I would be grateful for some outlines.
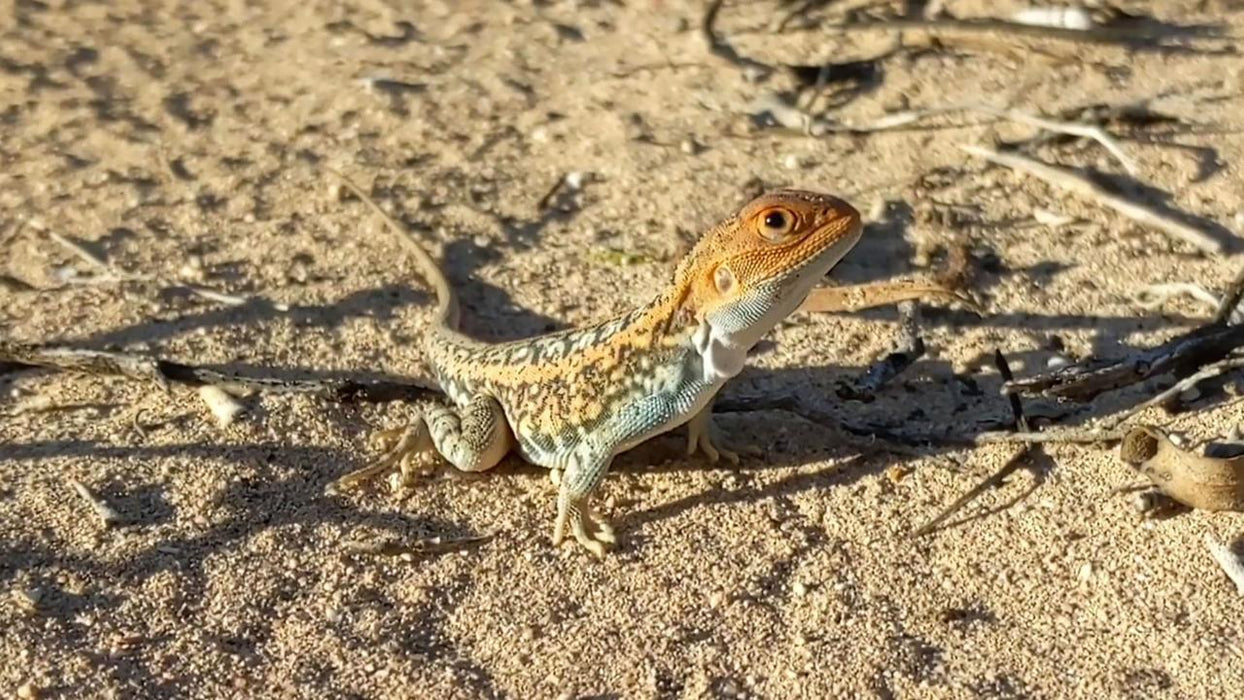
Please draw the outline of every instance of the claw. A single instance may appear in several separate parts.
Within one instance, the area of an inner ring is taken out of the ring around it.
[[[577,542],[598,558],[604,558],[607,545],[616,544],[616,537],[611,526],[602,519],[597,518],[588,505],[582,501],[574,502],[567,498],[559,498],[559,511],[554,526],[552,542],[555,547],[560,546],[564,540],[566,526],[568,521],[572,532]]]

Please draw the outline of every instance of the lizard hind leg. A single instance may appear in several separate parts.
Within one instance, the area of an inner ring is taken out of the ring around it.
[[[399,428],[380,431],[372,434],[368,441],[374,447],[378,447],[382,452],[381,456],[367,465],[338,478],[333,484],[333,491],[344,492],[354,489],[399,465],[403,474],[408,474],[412,457],[425,454],[431,449],[432,444],[422,417],[417,417],[413,423]]]
[[[337,491],[346,491],[397,467],[400,472],[400,486],[410,486],[439,455],[461,471],[474,472],[486,470],[496,465],[510,449],[513,439],[500,406],[493,397],[477,395],[462,406],[433,406],[405,427],[376,432],[369,440],[384,452],[377,460],[338,479],[334,485]]]
[[[501,406],[492,396],[477,394],[464,405],[452,408],[441,406],[430,409],[425,415],[425,421],[433,444],[438,452],[457,469],[464,472],[478,472],[490,469],[498,464],[513,447],[514,439]]]
[[[606,474],[610,459],[595,461],[573,463],[567,466],[559,482],[558,509],[552,540],[555,547],[563,543],[568,525],[576,541],[587,549],[598,558],[604,558],[607,545],[616,544],[616,536],[611,525],[596,514],[590,503],[593,493]]]

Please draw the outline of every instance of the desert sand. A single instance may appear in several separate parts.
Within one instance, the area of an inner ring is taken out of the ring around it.
[[[464,299],[466,331],[488,339],[516,338],[599,319],[639,303],[660,286],[696,235],[762,189],[792,186],[838,193],[867,214],[865,237],[830,277],[850,285],[938,273],[948,247],[966,245],[982,315],[929,304],[920,316],[927,354],[869,401],[842,400],[836,392],[897,346],[897,311],[795,315],[777,329],[721,397],[736,403],[800,391],[838,421],[890,431],[975,434],[1011,419],[991,357],[1000,348],[1021,377],[1066,360],[1119,356],[1193,328],[1213,310],[1187,297],[1146,309],[1135,298],[1150,284],[1194,282],[1217,294],[1244,264],[1244,78],[1233,40],[1191,39],[1159,49],[997,33],[919,44],[916,33],[830,32],[819,25],[886,11],[886,3],[834,3],[776,28],[797,3],[726,2],[716,28],[738,54],[765,65],[839,66],[807,108],[833,124],[867,125],[897,112],[975,102],[1063,119],[1086,119],[1085,107],[1142,104],[1165,120],[1105,122],[1135,166],[1134,178],[1099,144],[976,113],[948,112],[892,131],[815,134],[774,125],[755,104],[798,87],[786,71],[764,76],[713,53],[699,28],[706,3],[671,0],[507,2],[8,0],[0,10],[0,335],[12,341],[140,352],[215,367],[304,376],[427,376],[417,343],[433,308],[430,290],[393,235],[319,166],[344,169],[442,256]],[[1119,489],[1138,480],[1109,444],[1057,444],[923,538],[910,533],[1010,459],[1015,446],[874,445],[792,412],[767,408],[718,414],[727,446],[758,448],[738,466],[686,457],[678,430],[620,457],[600,495],[622,543],[602,562],[575,546],[550,546],[555,492],[544,471],[511,458],[486,475],[430,477],[411,491],[326,495],[329,483],[375,456],[366,436],[405,423],[419,405],[332,403],[305,396],[250,395],[244,413],[222,428],[194,391],[114,378],[8,368],[0,382],[0,692],[15,697],[701,698],[1184,698],[1244,696],[1244,602],[1201,541],[1244,536],[1244,515],[1196,512],[1145,521]],[[1021,143],[1029,157],[1106,174],[1131,197],[1170,208],[1226,244],[1210,254],[1090,201],[964,153],[958,146]],[[1192,444],[1228,436],[1244,418],[1231,378],[1176,413],[1151,408],[1136,418],[1186,435]],[[1244,34],[1244,6],[1235,1],[1120,3],[1162,22]],[[1025,398],[1028,415],[1070,426],[1138,403],[1167,385],[1158,379],[1080,404]],[[1024,3],[948,0],[943,7],[957,17],[1011,17]],[[84,483],[124,521],[108,528],[69,482]],[[367,553],[391,543],[430,550],[410,557]],[[57,242],[55,233],[108,264],[102,270]],[[188,292],[186,283],[237,296],[233,303]]]

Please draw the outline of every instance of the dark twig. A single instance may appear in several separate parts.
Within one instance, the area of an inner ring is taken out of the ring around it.
[[[1030,427],[1023,411],[1022,404],[1018,396],[1012,393],[1008,395],[1009,403],[1015,423],[1015,430],[1019,432],[1030,432]],[[1013,380],[1013,374],[1002,352],[996,349],[994,357],[995,365],[1005,383]]]
[[[926,352],[925,344],[919,333],[919,308],[914,301],[904,301],[899,304],[900,332],[898,347],[879,361],[873,364],[854,384],[840,383],[836,392],[839,397],[848,400],[871,401],[880,389],[915,363]]]
[[[246,375],[175,362],[142,355],[91,350],[59,346],[37,346],[0,342],[0,363],[47,368],[106,376],[123,376],[152,382],[167,390],[171,383],[194,387],[209,385],[223,386],[266,393],[290,393],[305,394],[337,402],[381,402],[418,400],[439,396],[438,390],[413,382],[345,378],[339,379],[288,379],[272,376]]]
[[[1224,326],[1211,323],[1176,337],[1154,348],[1134,353],[1122,359],[1110,361],[1092,360],[1059,368],[1053,371],[1005,383],[1004,391],[1087,401],[1102,393],[1138,383],[1149,378],[1171,373],[1181,376],[1224,358],[1230,353],[1244,344],[1244,326]]]

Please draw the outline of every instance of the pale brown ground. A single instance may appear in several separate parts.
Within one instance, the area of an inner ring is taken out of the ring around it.
[[[975,126],[817,139],[749,128],[745,105],[787,79],[756,85],[704,49],[699,2],[403,3],[370,0],[176,3],[7,0],[0,13],[0,273],[50,288],[61,265],[90,270],[48,239],[50,230],[78,240],[127,271],[173,278],[197,255],[209,286],[290,305],[232,307],[145,283],[0,294],[6,338],[156,351],[166,357],[213,364],[422,375],[417,343],[431,299],[391,236],[355,201],[339,201],[316,160],[340,166],[425,229],[463,290],[471,330],[488,337],[516,337],[604,316],[641,300],[658,285],[689,236],[742,202],[753,180],[839,192],[868,212],[887,200],[896,216],[875,225],[834,276],[855,283],[914,273],[915,242],[967,236],[978,256],[997,256],[977,280],[988,314],[927,312],[929,355],[872,404],[839,402],[832,389],[894,346],[894,312],[792,318],[729,391],[821,387],[827,407],[853,422],[963,430],[1007,416],[987,354],[1002,347],[1023,374],[1045,367],[1056,335],[1074,358],[1151,343],[1187,328],[1207,311],[1189,302],[1142,312],[1128,298],[1147,282],[1198,281],[1219,290],[1242,263],[1238,255],[1204,256],[1092,205],[966,157],[954,145],[1031,136],[1031,130],[955,115],[935,123]],[[549,546],[554,491],[542,472],[510,462],[480,479],[427,482],[405,500],[379,491],[345,498],[324,496],[325,485],[369,458],[363,438],[375,426],[400,424],[410,406],[336,406],[302,398],[259,398],[233,427],[218,429],[192,391],[163,394],[134,382],[25,372],[3,376],[0,481],[0,693],[25,685],[44,696],[575,697],[1227,697],[1244,695],[1244,621],[1240,599],[1202,546],[1202,534],[1244,534],[1241,515],[1196,513],[1143,525],[1113,488],[1133,481],[1111,450],[1055,446],[1040,483],[1026,470],[963,514],[1019,503],[918,541],[907,534],[1002,463],[1010,448],[928,452],[921,460],[844,446],[827,429],[772,410],[720,417],[732,442],[756,442],[766,453],[734,469],[680,457],[681,434],[659,439],[622,459],[603,490],[624,543],[606,562]],[[1172,195],[1171,206],[1235,229],[1244,211],[1241,58],[1048,44],[1071,62],[976,48],[887,59],[881,82],[831,115],[860,122],[894,110],[976,100],[1040,111],[1161,96],[1156,107],[1197,127],[1168,137],[1186,148],[1126,141],[1145,181]],[[805,65],[878,55],[889,39],[766,32],[777,3],[730,3],[720,24],[744,53]],[[410,562],[350,552],[348,542],[492,534],[487,543]],[[1187,1],[1149,7],[1168,21],[1215,21],[1244,32],[1240,3]],[[535,203],[568,170],[598,173],[571,214],[541,217]],[[1172,421],[1198,440],[1220,435],[1243,419],[1238,405]],[[133,523],[106,531],[64,479],[90,484]],[[1100,147],[1080,142],[1042,148],[1046,160],[1119,170]],[[902,224],[903,207],[963,206],[954,225]],[[1037,206],[1081,218],[1058,231],[1032,223]],[[1018,4],[950,1],[956,14],[1004,13]],[[366,87],[365,77],[418,84],[400,95]],[[1101,399],[1098,410],[1144,398],[1136,389]],[[619,264],[608,250],[643,253],[637,264]],[[41,399],[61,410],[16,412]],[[911,473],[894,484],[884,470],[896,465]],[[1210,149],[1204,178],[1194,147]],[[952,377],[973,376],[979,394]],[[400,21],[419,30],[405,42]]]

